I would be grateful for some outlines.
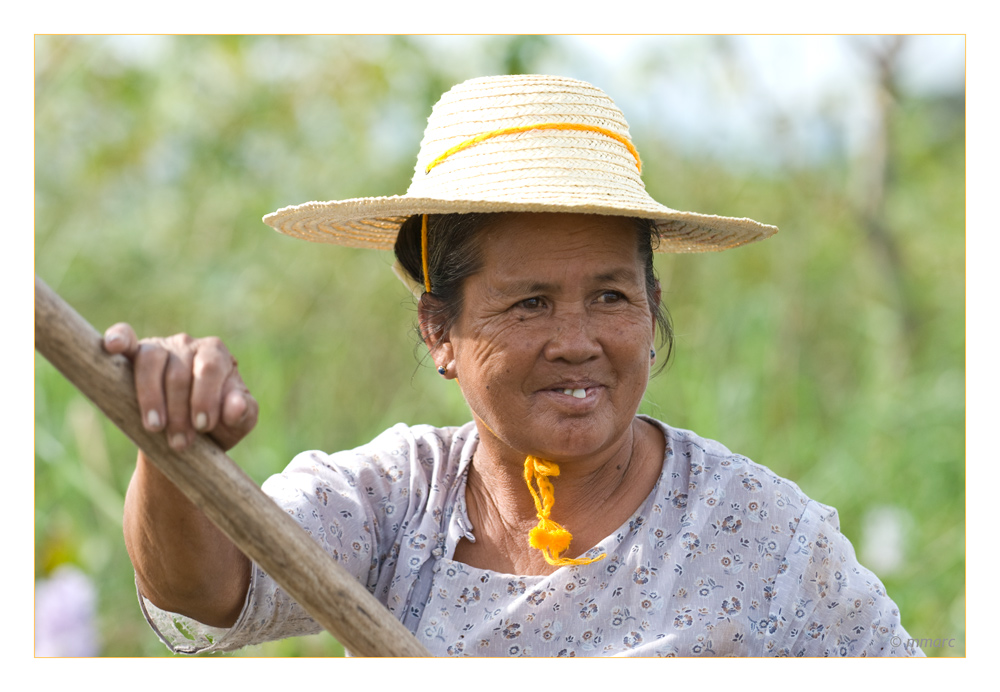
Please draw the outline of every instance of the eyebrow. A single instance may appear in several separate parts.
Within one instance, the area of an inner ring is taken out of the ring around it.
[[[499,292],[508,295],[517,295],[543,293],[548,293],[558,288],[558,284],[537,281],[530,279],[525,279],[502,284]],[[605,272],[602,272],[592,277],[591,281],[596,284],[626,282],[635,281],[638,275],[636,271],[631,268],[622,267]]]

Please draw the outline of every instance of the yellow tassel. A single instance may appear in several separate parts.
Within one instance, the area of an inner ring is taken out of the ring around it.
[[[539,522],[529,533],[529,544],[534,548],[540,550],[548,563],[555,566],[582,565],[590,564],[604,558],[603,554],[595,558],[585,558],[573,559],[560,557],[561,553],[567,550],[572,540],[572,534],[549,517],[555,503],[554,488],[549,478],[559,476],[560,470],[556,463],[528,455],[525,461],[524,477],[534,501]],[[537,492],[533,484],[538,486]]]
[[[593,558],[563,558],[558,555],[567,550],[572,540],[572,534],[559,524],[549,518],[555,502],[553,485],[549,478],[560,475],[559,464],[529,455],[525,460],[524,477],[535,504],[539,524],[530,530],[528,538],[530,547],[540,550],[548,563],[554,566],[586,565],[604,559],[605,553]],[[499,439],[489,425],[479,419],[490,433]],[[532,482],[538,485],[537,492]]]
[[[572,535],[564,529],[560,528],[550,528],[551,522],[545,522],[546,526],[539,525],[532,529],[529,534],[529,543],[534,548],[557,555],[567,549],[572,539]]]

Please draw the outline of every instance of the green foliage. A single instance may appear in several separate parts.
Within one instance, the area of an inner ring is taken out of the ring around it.
[[[36,41],[36,272],[99,329],[127,320],[143,335],[184,332],[224,337],[262,408],[259,427],[232,455],[260,483],[302,449],[338,450],[359,445],[397,421],[460,425],[470,417],[459,393],[422,364],[412,299],[394,277],[386,254],[305,243],[273,233],[258,219],[278,207],[307,201],[400,193],[406,189],[426,116],[440,93],[461,79],[490,72],[547,70],[559,65],[567,75],[586,60],[566,43],[542,37],[482,37],[467,65],[437,58],[425,40],[405,37],[230,37],[169,38],[39,37]],[[863,228],[850,159],[752,174],[683,153],[648,124],[633,127],[652,196],[676,208],[756,218],[782,228],[766,243],[716,255],[656,257],[677,334],[674,360],[650,386],[642,411],[713,438],[796,481],[811,497],[839,509],[844,532],[859,546],[866,512],[883,505],[898,508],[911,518],[903,566],[882,577],[913,637],[957,637],[964,648],[964,116],[960,101],[901,96],[892,112],[892,157],[882,222],[899,247],[898,261],[880,254]],[[150,656],[167,653],[142,620],[121,535],[121,510],[135,449],[40,357],[35,357],[36,577],[67,561],[78,565],[98,583],[105,655]],[[240,655],[341,655],[343,649],[328,635],[267,644]],[[639,76],[663,67],[651,53]]]

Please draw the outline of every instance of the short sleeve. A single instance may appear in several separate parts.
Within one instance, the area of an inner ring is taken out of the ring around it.
[[[900,623],[900,611],[875,575],[857,562],[852,543],[840,532],[837,511],[810,499],[794,527],[786,553],[779,567],[769,617],[758,625],[784,635],[774,640],[786,644],[761,654],[819,657],[878,656],[923,656]]]
[[[330,455],[315,451],[299,453],[282,473],[271,477],[262,485],[262,490],[296,521],[321,547],[362,584],[374,593],[385,562],[393,560],[398,550],[395,537],[410,502],[410,462],[416,455],[415,441],[403,425],[385,432],[369,444],[354,450]],[[147,621],[165,644],[174,652],[189,654],[212,651],[227,651],[282,638],[315,634],[322,629],[296,601],[255,563],[252,567],[251,583],[242,612],[233,627],[227,630],[209,627],[189,618],[158,609],[140,595],[140,601]]]

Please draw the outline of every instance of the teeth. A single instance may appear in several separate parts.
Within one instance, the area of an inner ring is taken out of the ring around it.
[[[561,393],[580,399],[586,398],[586,389],[564,389]]]

